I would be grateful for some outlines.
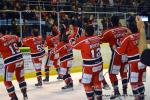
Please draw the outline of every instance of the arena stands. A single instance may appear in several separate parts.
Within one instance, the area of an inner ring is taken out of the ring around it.
[[[119,14],[119,16],[123,19],[122,22],[123,25],[126,25],[126,21],[125,21],[129,14],[127,13],[141,14],[145,14],[149,13],[149,6],[150,8],[148,1],[142,0],[12,0],[1,0],[0,3],[0,25],[2,26],[6,26],[8,29],[8,33],[13,34],[11,33],[16,34],[19,36],[24,37],[30,35],[31,31],[32,28],[35,27],[39,29],[41,34],[46,34],[50,32],[50,25],[51,27],[50,21],[53,20],[55,21],[55,24],[57,24],[59,29],[59,25],[65,21],[67,21],[70,23],[73,19],[77,23],[79,27],[83,27],[86,23],[86,19],[91,15],[95,16],[94,17],[93,23],[98,33],[102,30],[103,30],[103,25],[100,21],[104,19],[103,18],[107,19],[107,21],[109,21],[109,17],[113,14]],[[104,26],[109,27],[109,23]],[[147,27],[149,27],[149,24],[147,24]]]

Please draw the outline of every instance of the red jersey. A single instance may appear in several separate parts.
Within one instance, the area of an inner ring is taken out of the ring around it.
[[[61,42],[55,47],[54,51],[56,55],[58,52],[59,56],[60,62],[68,61],[73,59],[72,46],[68,43]]]
[[[69,43],[72,44],[75,40],[81,36],[85,35],[84,34],[84,32],[82,28],[78,27],[73,26],[75,27],[73,27],[74,32],[68,36]],[[66,33],[70,32],[69,31],[68,29]]]
[[[4,60],[4,64],[7,65],[17,61],[23,60],[22,53],[21,53],[17,44],[19,40],[20,39],[16,36],[12,35],[5,35],[1,37],[0,40],[0,45],[1,43],[0,47],[0,51],[2,56]]]
[[[103,32],[102,33],[100,36],[102,44],[103,43],[104,43],[108,42],[111,48],[112,48],[113,45],[119,45],[119,40],[118,39],[122,38],[126,33],[127,32],[127,28],[125,27],[116,27],[118,28],[114,28],[106,30]]]
[[[83,65],[86,66],[94,66],[102,64],[102,59],[100,51],[100,40],[98,36],[82,36],[76,40],[76,44],[74,44],[73,48],[76,49],[81,50],[81,52],[83,60]]]
[[[36,37],[32,36],[30,37],[24,38],[23,41],[23,45],[26,46],[30,47],[31,53],[31,57],[34,58],[43,57],[45,53],[44,46],[43,48],[42,40],[41,36]]]
[[[123,55],[123,54],[127,54],[128,58],[129,63],[130,62],[137,61],[141,60],[138,58],[140,58],[139,53],[138,43],[139,39],[140,33],[137,33],[133,34],[124,36],[121,40],[121,43],[120,47],[119,47],[115,50],[118,54]]]
[[[48,47],[48,52],[50,53],[51,52],[52,53],[54,49],[54,47],[58,44],[60,39],[59,40],[59,35],[55,36],[50,36],[50,35],[46,37],[46,44]]]

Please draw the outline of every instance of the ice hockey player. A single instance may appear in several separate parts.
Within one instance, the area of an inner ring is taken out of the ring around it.
[[[7,93],[8,91],[9,96],[11,99],[12,100],[18,100],[18,98],[15,92],[15,88],[13,84],[12,83],[12,78],[15,71],[15,75],[17,80],[19,84],[19,86],[23,95],[24,100],[27,100],[28,99],[27,94],[27,87],[24,76],[24,65],[23,56],[19,49],[18,43],[20,42],[18,37],[14,35],[6,35],[6,31],[4,27],[3,29],[1,26],[0,31],[0,52],[4,61],[5,66],[4,83],[6,87]]]
[[[74,46],[73,47],[74,49],[81,50],[81,53],[83,61],[83,66],[82,79],[82,83],[84,87],[88,100],[94,100],[94,99],[96,95],[97,100],[102,100],[102,92],[101,83],[101,79],[103,75],[101,74],[102,70],[102,59],[100,51],[100,41],[99,37],[94,35],[94,29],[91,25],[90,27],[87,27],[85,31],[85,36],[82,36],[78,38],[75,42]]]
[[[23,46],[27,46],[30,47],[31,56],[33,63],[36,73],[38,83],[35,84],[35,86],[40,87],[38,86],[42,86],[42,78],[41,73],[42,59],[45,54],[45,51],[43,46],[44,46],[42,43],[42,38],[43,37],[39,36],[38,30],[34,29],[32,35],[34,35],[23,39]]]
[[[61,29],[60,41],[56,47],[54,49],[54,53],[59,55],[60,66],[60,70],[59,74],[63,77],[63,81],[64,80],[66,85],[63,87],[62,86],[62,90],[71,89],[73,89],[73,81],[70,74],[70,68],[72,67],[72,63],[73,57],[72,47],[69,42],[68,39],[67,34],[66,36],[66,31],[65,27],[62,26]]]
[[[127,69],[128,65],[127,62],[126,55],[123,55],[121,56],[116,53],[115,53],[113,48],[115,48],[120,45],[119,44],[118,42],[120,38],[124,36],[127,32],[127,28],[125,27],[119,26],[119,17],[114,15],[114,16],[111,17],[112,28],[110,29],[105,30],[100,36],[101,40],[102,43],[106,43],[108,42],[112,52],[111,59],[109,67],[109,74],[110,80],[112,84],[114,91],[114,95],[111,96],[110,99],[115,99],[115,98],[120,96],[120,94],[118,86],[118,81],[117,76],[119,73],[119,71],[121,76],[123,88],[123,95],[127,95],[127,82],[128,84],[127,75]]]
[[[54,66],[55,67],[57,72],[58,72],[58,76],[57,79],[62,79],[61,75],[60,77],[59,74],[59,69],[58,60],[59,56],[54,54],[54,49],[57,45],[59,42],[59,37],[60,33],[57,29],[56,25],[53,25],[52,28],[51,34],[49,35],[47,35],[45,43],[47,47],[48,45],[48,56],[47,61],[45,67],[45,80],[44,78],[43,82],[49,82],[49,71],[50,67]]]
[[[79,27],[77,27],[77,25],[76,21],[72,20],[71,24],[69,26],[71,28],[67,28],[67,31],[66,34],[70,35],[68,36],[69,42],[72,46],[75,40],[76,42],[76,38],[77,39],[80,37],[85,35],[85,30]],[[110,88],[105,79],[105,78],[104,76],[102,80],[103,88],[104,89],[109,90]],[[90,19],[89,17],[87,26],[93,26],[92,21],[93,23],[93,16],[90,16]],[[80,84],[81,83],[81,79],[79,79]],[[68,26],[67,25],[65,25],[66,27]]]
[[[144,33],[139,33],[137,26],[138,25],[137,23],[141,23],[142,25],[142,21],[138,18],[137,19],[138,22],[136,23],[136,20],[134,16],[130,16],[130,18],[128,20],[128,25],[127,25],[130,30],[131,30],[132,34],[124,36],[121,40],[120,46],[115,49],[116,52],[120,55],[127,54],[128,58],[128,62],[130,65],[130,71],[129,71],[130,82],[132,89],[133,95],[135,96],[135,100],[144,100],[144,96],[145,88],[143,82],[147,81],[145,80],[146,74],[146,67],[145,65],[141,63],[140,58],[140,54],[139,50],[140,51],[138,47],[140,40],[139,42],[140,38],[140,36]],[[144,28],[143,26],[139,28]]]

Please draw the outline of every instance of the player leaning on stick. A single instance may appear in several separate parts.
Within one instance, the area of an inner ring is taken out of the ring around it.
[[[101,55],[100,50],[100,41],[99,37],[94,35],[94,28],[92,26],[85,28],[85,34],[87,35],[79,37],[75,42],[74,46],[73,47],[74,49],[81,50],[81,53],[83,61],[82,83],[84,87],[88,100],[94,100],[94,99],[96,95],[97,100],[102,100],[102,95],[101,80],[103,76],[102,73],[102,68],[103,64]]]
[[[144,26],[141,25],[145,25],[143,23],[137,15],[136,19],[134,16],[130,16],[128,20],[128,24],[127,25],[130,30],[131,30],[132,34],[127,35],[122,38],[120,42],[121,45],[114,50],[120,55],[127,54],[128,60],[129,65],[130,63],[129,72],[130,82],[132,89],[133,95],[135,96],[135,100],[144,100],[145,85],[142,83],[146,81],[146,67],[145,65],[141,63],[140,58],[140,54],[141,54],[140,50],[143,49],[144,51],[145,47],[144,45],[147,43],[142,42],[146,40],[144,37],[141,41],[140,39],[145,36],[145,33],[141,32],[142,29],[144,32]],[[139,27],[140,26],[142,27]],[[141,44],[142,43],[144,44]],[[139,45],[140,44],[142,45]]]
[[[24,77],[24,65],[23,56],[19,49],[18,45],[19,39],[17,36],[13,35],[6,35],[6,30],[4,28],[0,28],[0,52],[4,61],[5,66],[4,83],[6,87],[7,93],[8,91],[9,96],[11,99],[12,100],[18,100],[18,99],[15,92],[15,88],[12,83],[12,78],[15,71],[15,75],[22,93],[24,98],[24,100],[27,100],[28,99],[27,94],[27,87]]]

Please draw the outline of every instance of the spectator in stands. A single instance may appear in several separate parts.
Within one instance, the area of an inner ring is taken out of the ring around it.
[[[105,18],[104,17],[101,21],[102,27],[103,25],[103,30],[106,30],[107,28],[107,19]]]
[[[20,33],[19,26],[17,24],[17,19],[15,18],[13,18],[12,21],[11,25],[12,24],[11,26],[13,34],[18,35],[16,36],[20,36],[19,31]]]
[[[83,15],[79,14],[78,13],[76,21],[78,26],[79,27],[83,27],[82,20],[82,16]]]
[[[14,10],[21,10],[21,6],[19,2],[16,2],[14,5]]]
[[[2,13],[1,17],[0,15],[1,19],[7,19],[7,13],[6,12],[2,12]],[[5,5],[4,4],[3,10],[7,10],[7,6]]]
[[[105,6],[109,5],[109,0],[101,0],[103,4],[103,7],[107,7]]]
[[[34,13],[34,18],[35,20],[39,20],[40,18],[40,13],[37,11],[41,10],[39,8],[39,6],[34,6],[36,7],[32,10],[36,11]]]
[[[128,6],[132,6],[133,4],[133,0],[120,0],[120,3],[123,5]]]

